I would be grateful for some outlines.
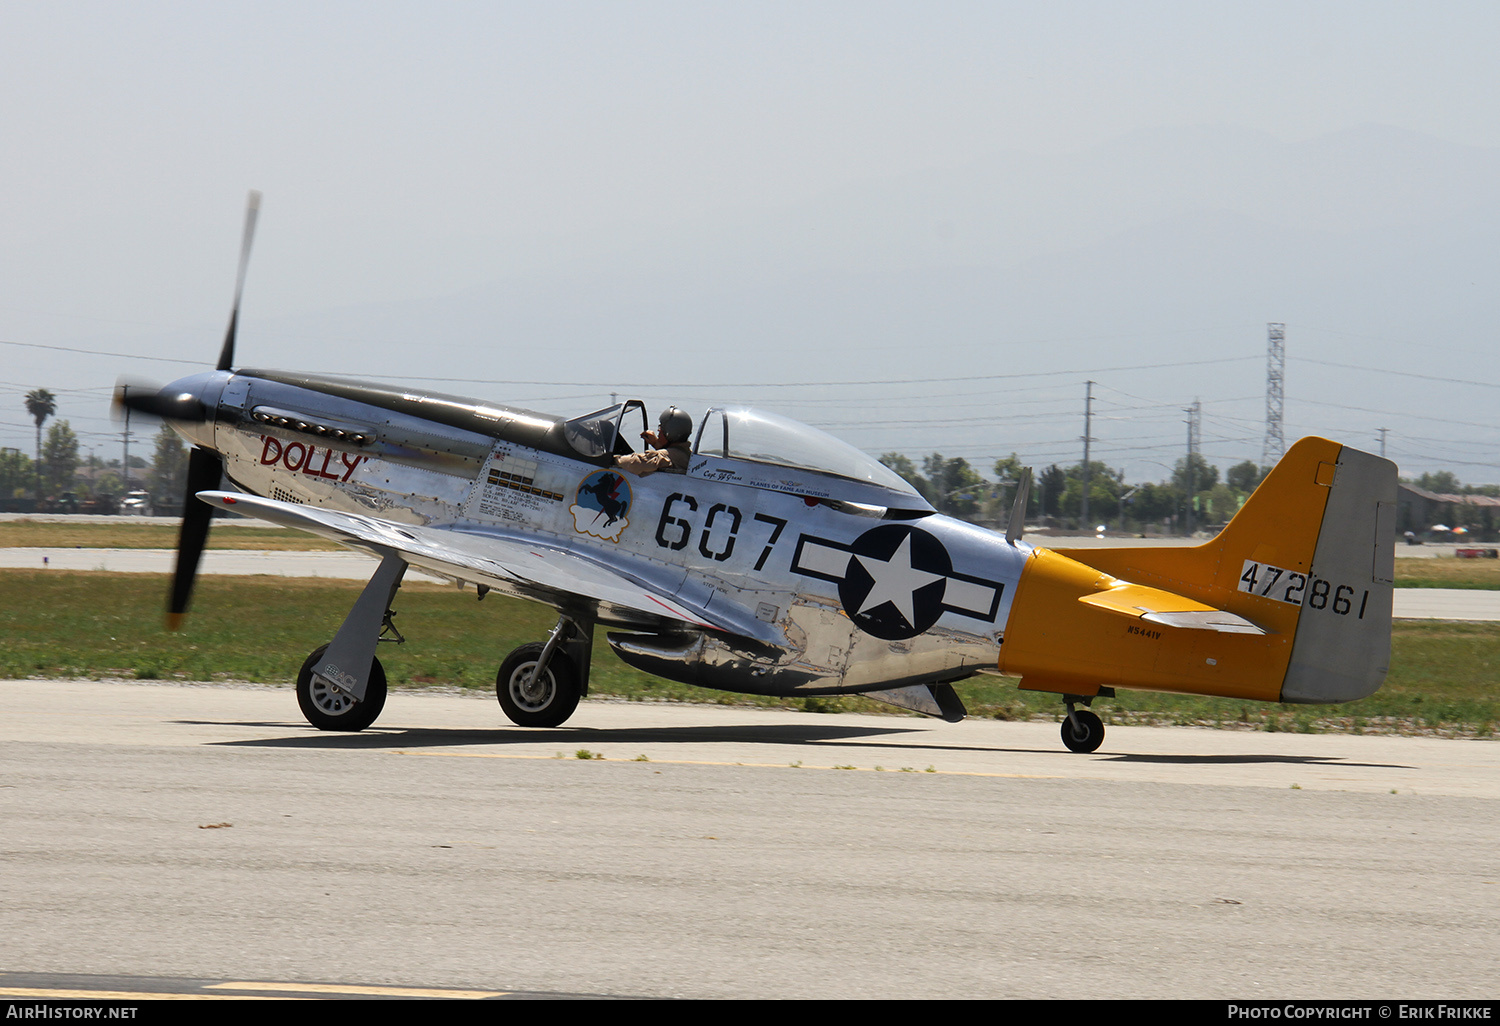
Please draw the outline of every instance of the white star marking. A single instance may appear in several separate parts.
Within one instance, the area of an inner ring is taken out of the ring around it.
[[[861,555],[856,557],[873,579],[873,584],[856,615],[876,608],[886,602],[891,602],[905,619],[908,625],[915,627],[914,592],[936,581],[944,580],[945,576],[915,569],[911,562],[911,535],[907,534],[890,559],[884,561]]]

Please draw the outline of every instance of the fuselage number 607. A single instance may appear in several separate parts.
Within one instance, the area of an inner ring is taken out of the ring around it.
[[[730,559],[744,519],[740,508],[724,503],[717,503],[709,507],[702,517],[701,528],[697,525],[699,504],[695,496],[674,492],[665,502],[655,535],[657,545],[672,551],[679,551],[687,547],[694,535],[698,534],[698,551],[706,558],[721,562]],[[758,513],[752,519],[772,527],[754,567],[758,571],[762,569],[787,523],[785,519]]]

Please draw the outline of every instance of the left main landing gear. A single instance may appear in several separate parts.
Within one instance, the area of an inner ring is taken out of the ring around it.
[[[313,671],[322,662],[329,645],[324,645],[313,651],[302,666],[296,680],[296,691],[299,707],[310,724],[320,730],[341,731],[360,731],[373,724],[383,709],[387,694],[386,675],[378,658],[372,658],[363,701],[357,701],[346,691]]]
[[[295,682],[299,706],[309,723],[320,730],[361,731],[372,724],[383,709],[387,692],[386,674],[375,654],[377,643],[389,632],[397,642],[404,640],[394,626],[390,605],[408,564],[393,552],[385,552],[382,561],[330,643],[315,650],[302,665]]]
[[[1065,699],[1068,709],[1068,715],[1061,723],[1061,737],[1064,744],[1070,751],[1077,753],[1090,753],[1096,751],[1102,744],[1104,738],[1105,730],[1102,720],[1088,709],[1075,709],[1076,702],[1083,701],[1086,705],[1092,699],[1068,695]]]

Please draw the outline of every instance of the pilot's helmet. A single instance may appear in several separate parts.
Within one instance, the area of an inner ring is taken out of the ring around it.
[[[660,415],[659,424],[660,433],[668,443],[677,443],[686,442],[691,434],[693,425],[691,416],[673,406],[664,410]]]

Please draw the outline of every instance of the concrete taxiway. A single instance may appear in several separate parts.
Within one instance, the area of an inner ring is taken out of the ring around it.
[[[0,823],[4,823],[0,967],[13,971],[686,997],[921,997],[1494,998],[1500,902],[1500,746],[1493,742],[1112,727],[1099,754],[1063,752],[1055,723],[967,722],[616,702],[585,702],[567,727],[543,731],[509,727],[491,699],[394,692],[377,727],[358,735],[321,734],[302,723],[289,689],[97,682],[0,681]]]

